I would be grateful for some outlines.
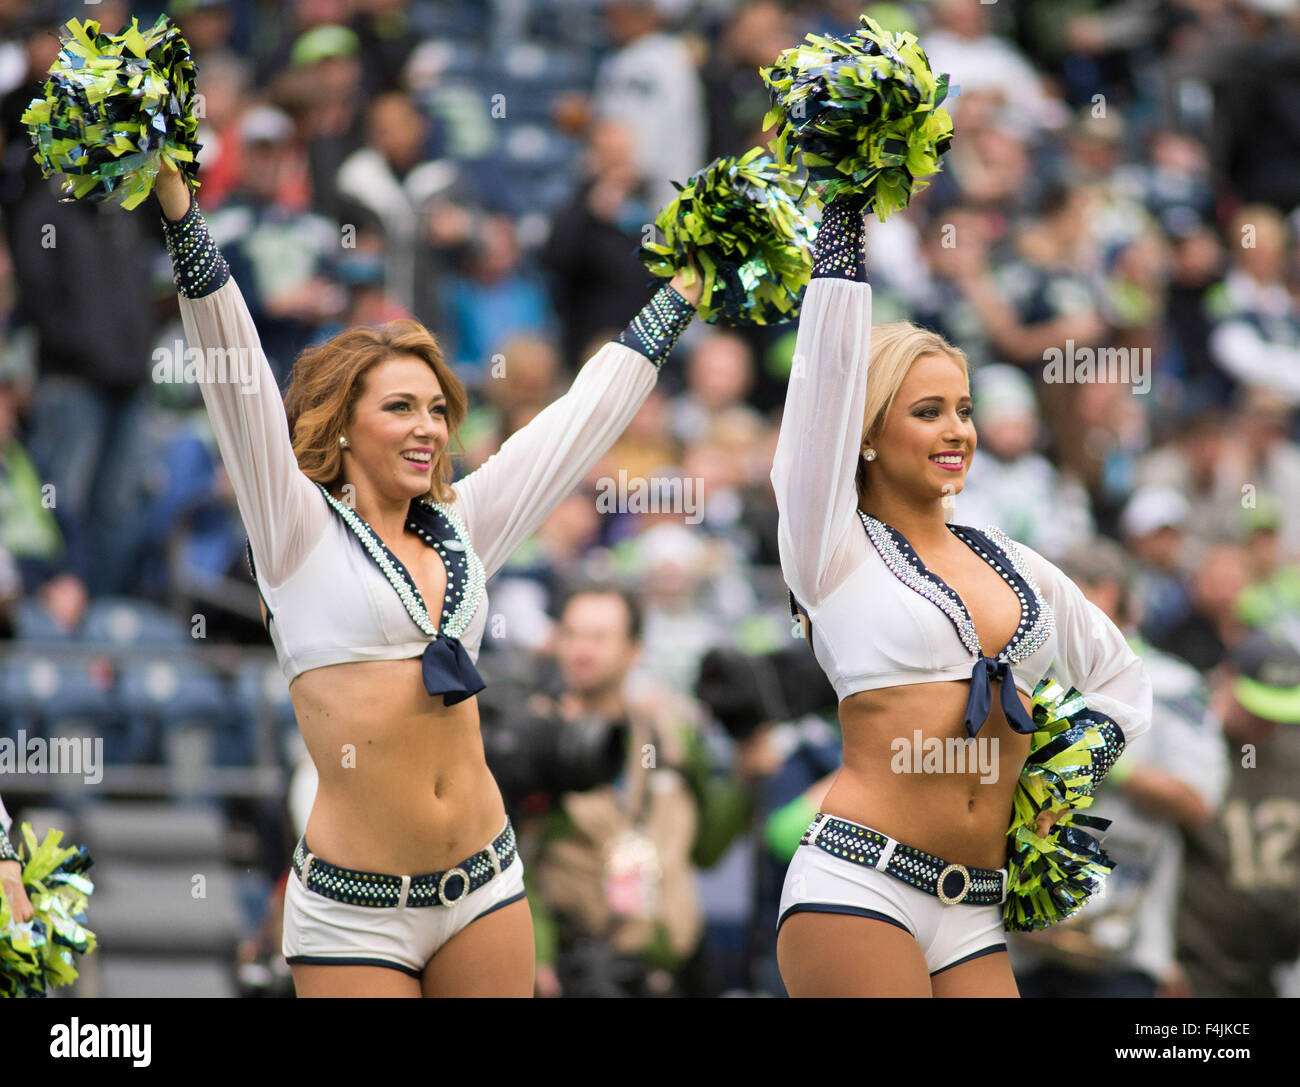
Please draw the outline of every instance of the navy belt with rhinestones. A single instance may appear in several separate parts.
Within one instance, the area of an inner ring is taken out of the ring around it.
[[[292,866],[307,889],[339,902],[366,907],[385,907],[453,905],[506,869],[514,860],[516,849],[513,827],[508,820],[505,829],[489,846],[445,871],[413,876],[398,876],[345,869],[325,862],[311,854],[304,839],[300,840],[294,852]]]
[[[850,821],[819,813],[801,839],[800,845],[813,845],[841,859],[867,867],[876,868],[951,905],[960,904],[983,906],[1000,904],[1005,896],[1005,869],[992,870],[953,864],[926,852],[896,841],[879,832]]]

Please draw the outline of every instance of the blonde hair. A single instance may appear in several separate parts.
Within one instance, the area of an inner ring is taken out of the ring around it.
[[[872,326],[868,377],[861,442],[876,431],[891,408],[898,391],[913,363],[921,357],[936,355],[948,357],[959,365],[969,385],[969,370],[965,352],[947,342],[942,336],[908,322],[895,322]],[[856,484],[859,497],[864,493],[868,463],[859,457],[856,475]]]
[[[445,361],[435,338],[419,321],[405,317],[380,326],[365,326],[348,329],[322,344],[304,350],[295,362],[291,383],[284,400],[293,449],[301,471],[311,479],[331,489],[342,482],[342,451],[337,441],[362,394],[365,375],[378,364],[395,357],[414,356],[430,365],[447,400],[449,446],[467,413],[467,392]],[[454,472],[448,447],[444,447],[432,465],[429,498],[446,503],[455,499],[449,485]]]

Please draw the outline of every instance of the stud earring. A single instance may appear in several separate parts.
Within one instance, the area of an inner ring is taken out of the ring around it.
[[[867,461],[874,461],[876,458],[876,451],[872,448],[869,447],[863,452],[862,457]]]
[[[340,434],[338,439],[338,443],[341,448],[346,448],[350,445],[345,435]]]

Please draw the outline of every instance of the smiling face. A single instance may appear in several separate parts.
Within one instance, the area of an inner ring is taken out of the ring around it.
[[[449,437],[447,401],[432,367],[418,356],[401,355],[374,365],[362,379],[362,391],[344,431],[348,441],[343,463],[345,481],[354,482],[362,477],[384,499],[397,500],[418,497],[429,491],[434,466]]]
[[[911,365],[876,433],[869,436],[863,447],[871,446],[878,454],[866,470],[867,495],[889,491],[921,499],[936,498],[961,492],[978,441],[971,416],[972,404],[967,380],[959,363],[944,355],[923,355]]]

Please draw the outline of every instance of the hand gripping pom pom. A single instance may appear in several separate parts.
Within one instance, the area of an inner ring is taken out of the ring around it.
[[[34,911],[34,919],[22,924],[13,923],[11,902],[0,893],[0,997],[45,997],[47,988],[70,985],[79,975],[72,955],[93,952],[97,937],[83,923],[88,897],[95,887],[83,874],[93,863],[85,846],[60,847],[62,832],[51,828],[39,847],[30,824],[23,823],[22,832],[27,857],[21,878]]]
[[[690,177],[674,199],[658,215],[656,223],[666,242],[643,245],[639,256],[655,276],[669,277],[694,263],[704,277],[703,293],[697,314],[707,322],[740,326],[778,323],[795,318],[811,272],[811,240],[817,230],[796,199],[803,186],[794,178],[794,167],[778,165],[762,148],[753,148],[740,158],[719,158]]]
[[[46,177],[56,174],[66,178],[62,192],[94,202],[117,199],[127,211],[141,203],[151,191],[163,157],[172,161],[197,189],[197,121],[194,110],[196,69],[181,31],[162,15],[151,29],[142,34],[135,20],[119,34],[100,34],[98,22],[71,20],[66,24],[61,50],[39,97],[32,100],[22,117],[35,149],[34,157]]]
[[[1010,931],[1031,931],[1049,927],[1079,911],[1100,889],[1114,865],[1090,830],[1106,831],[1111,821],[1081,814],[1091,803],[1098,769],[1107,765],[1107,735],[1100,725],[1105,719],[1089,709],[1077,689],[1063,690],[1055,680],[1045,679],[1038,684],[1031,699],[1032,715],[1038,730],[1033,733],[1030,752],[1015,791],[1008,856],[1008,892],[1004,907],[1004,927]],[[1034,822],[1042,811],[1064,812],[1045,838],[1039,838]]]
[[[775,101],[763,124],[781,123],[774,147],[779,162],[788,163],[791,145],[800,151],[810,182],[824,203],[845,192],[864,196],[881,221],[909,204],[913,194],[929,186],[925,179],[939,171],[939,159],[949,148],[953,133],[952,119],[940,104],[948,95],[948,75],[935,75],[914,34],[888,32],[864,14],[861,28],[846,38],[809,35],[801,45],[780,54],[775,65],[760,71]]]

